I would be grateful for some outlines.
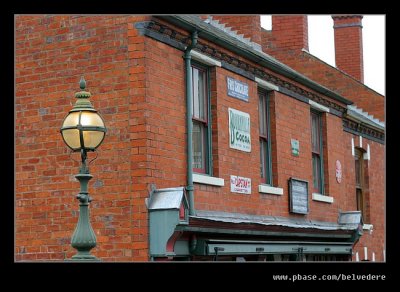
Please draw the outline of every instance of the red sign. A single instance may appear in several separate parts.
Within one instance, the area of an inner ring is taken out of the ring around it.
[[[252,179],[243,177],[235,176],[231,175],[230,181],[231,183],[231,192],[246,194],[251,194],[251,180]]]

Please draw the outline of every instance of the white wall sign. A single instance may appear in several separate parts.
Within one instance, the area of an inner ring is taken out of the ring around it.
[[[293,178],[289,178],[289,200],[290,212],[295,213],[304,214],[308,214],[309,210],[308,205],[308,182],[303,180]]]
[[[336,160],[335,166],[336,165],[335,173],[337,182],[340,184],[342,180],[342,166],[339,160]]]
[[[249,98],[249,88],[248,84],[245,83],[235,79],[228,77],[227,78],[227,93],[228,95],[248,102]]]
[[[230,148],[232,148],[243,151],[247,152],[251,152],[251,147],[250,124],[250,114],[246,113],[233,109],[229,108],[228,110],[229,122],[229,144]]]
[[[243,177],[231,175],[230,177],[231,191],[232,192],[246,194],[251,194],[251,180],[252,179]]]

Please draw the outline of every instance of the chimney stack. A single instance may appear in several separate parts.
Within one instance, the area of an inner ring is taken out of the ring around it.
[[[308,22],[307,15],[287,15],[283,16],[273,15],[272,18],[272,33],[274,41],[276,48],[283,50],[292,50],[301,51],[304,47],[307,51],[309,50],[308,39]]]
[[[363,55],[362,32],[362,15],[333,15],[334,27],[335,57],[336,67],[363,83],[364,81]]]

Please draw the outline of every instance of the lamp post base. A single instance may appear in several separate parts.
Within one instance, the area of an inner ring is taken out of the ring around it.
[[[79,254],[81,255],[76,255],[72,256],[72,258],[63,260],[66,262],[100,262],[102,261],[98,258],[90,254],[85,255]]]
[[[81,186],[81,190],[77,197],[80,202],[79,207],[79,216],[77,225],[72,237],[71,243],[72,247],[76,249],[77,253],[69,260],[74,261],[99,261],[99,259],[93,255],[90,254],[90,250],[96,246],[96,237],[94,232],[91,226],[89,218],[89,211],[88,207],[91,200],[87,190],[89,180],[93,177],[88,173],[81,173],[82,171],[77,175],[75,176],[79,181]]]

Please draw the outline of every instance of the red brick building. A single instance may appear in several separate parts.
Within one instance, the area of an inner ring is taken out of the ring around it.
[[[363,259],[366,250],[369,260],[384,261],[385,243],[384,134],[384,97],[362,84],[362,50],[341,40],[345,36],[361,36],[361,16],[334,16],[335,28],[337,58],[354,59],[354,66],[337,60],[338,68],[331,67],[308,53],[307,20],[305,16],[274,16],[272,32],[261,29],[259,16],[202,16],[62,15],[18,16],[15,24],[16,46],[16,261],[37,260],[62,260],[76,253],[69,243],[78,218],[78,206],[75,196],[80,188],[74,176],[78,171],[78,163],[63,142],[59,132],[63,120],[73,104],[80,77],[85,76],[92,103],[104,119],[108,132],[90,168],[92,178],[88,189],[94,201],[90,204],[91,222],[97,238],[97,246],[91,252],[103,261],[202,260],[253,261],[342,261]],[[343,34],[339,30],[358,30]]]

